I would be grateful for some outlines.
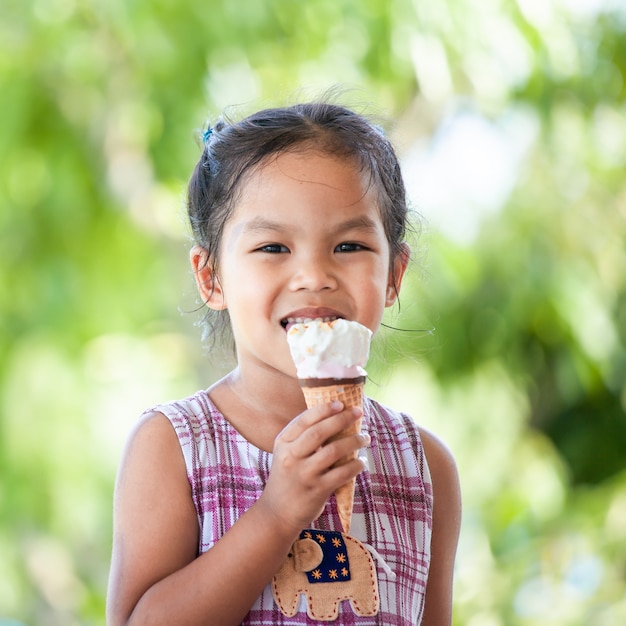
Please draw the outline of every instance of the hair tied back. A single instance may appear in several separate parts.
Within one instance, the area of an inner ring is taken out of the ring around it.
[[[213,134],[213,130],[209,125],[206,130],[204,132],[202,136],[202,141],[206,144],[212,135]]]

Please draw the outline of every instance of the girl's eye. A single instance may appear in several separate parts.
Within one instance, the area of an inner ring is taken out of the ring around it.
[[[283,253],[288,252],[288,249],[284,246],[280,244],[268,244],[258,248],[258,251],[268,253]]]
[[[335,250],[338,252],[351,252],[358,251],[366,249],[360,244],[349,242],[345,242],[338,245]]]

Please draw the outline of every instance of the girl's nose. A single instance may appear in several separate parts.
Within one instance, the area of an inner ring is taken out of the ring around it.
[[[331,264],[323,261],[313,259],[309,259],[298,263],[290,282],[291,289],[295,291],[300,290],[307,290],[313,292],[327,290],[334,290],[337,286],[337,281],[333,270]]]

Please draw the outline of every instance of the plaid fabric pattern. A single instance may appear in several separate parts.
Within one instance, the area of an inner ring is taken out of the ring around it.
[[[341,603],[338,623],[343,625],[384,626],[415,626],[421,623],[429,567],[433,501],[431,480],[416,423],[407,415],[394,412],[367,397],[364,403],[363,430],[369,432],[372,442],[367,451],[369,469],[357,476],[351,535],[374,548],[396,575],[395,581],[378,565],[380,612],[374,617],[358,617],[346,601]],[[207,551],[260,496],[269,474],[272,455],[253,446],[232,427],[212,402],[204,390],[186,399],[154,407],[149,410],[162,412],[171,422],[177,433],[184,456],[200,528],[199,554]],[[282,615],[274,603],[270,585],[251,608],[243,624],[251,626],[273,624],[291,626],[319,623],[308,618],[304,604],[296,616],[289,618]],[[331,496],[322,515],[311,526],[322,530],[341,530],[335,498]]]

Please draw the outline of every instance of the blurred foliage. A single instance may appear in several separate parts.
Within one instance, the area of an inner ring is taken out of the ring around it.
[[[352,0],[188,1],[5,0],[0,7],[0,360],[0,624],[57,625],[104,624],[104,599],[109,560],[113,479],[123,442],[137,414],[152,403],[184,395],[210,383],[226,364],[205,361],[193,323],[196,301],[186,262],[187,234],[182,216],[184,183],[199,153],[196,130],[230,104],[244,110],[314,95],[336,83],[356,88],[346,94],[347,103],[385,113],[394,122],[388,130],[401,152],[414,205],[429,218],[426,232],[413,244],[417,263],[403,290],[401,311],[389,314],[388,325],[406,329],[382,331],[373,359],[371,393],[410,412],[447,441],[457,456],[464,489],[465,515],[457,568],[455,624],[470,626],[524,625],[603,626],[626,623],[626,97],[626,11],[620,0],[442,0]]]

